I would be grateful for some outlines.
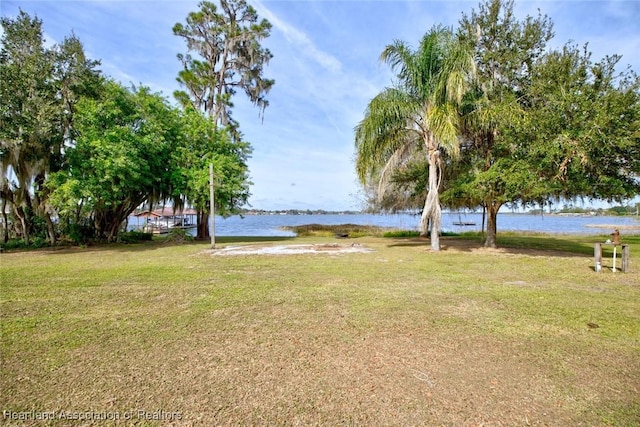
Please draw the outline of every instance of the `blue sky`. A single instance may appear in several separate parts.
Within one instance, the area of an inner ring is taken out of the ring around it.
[[[422,34],[435,24],[456,26],[462,14],[478,8],[479,1],[323,1],[249,0],[261,17],[267,18],[273,25],[271,36],[264,44],[275,55],[265,72],[265,77],[276,79],[276,83],[268,97],[270,103],[262,121],[256,108],[239,96],[235,100],[234,117],[240,122],[241,130],[254,149],[249,165],[252,183],[250,203],[256,209],[360,209],[362,205],[354,169],[353,129],[362,117],[368,101],[392,81],[392,76],[387,66],[377,61],[383,47],[398,38],[416,46]],[[73,31],[82,41],[89,56],[102,61],[101,71],[125,84],[145,85],[173,100],[172,92],[180,87],[175,79],[181,66],[175,55],[186,51],[183,41],[172,33],[173,24],[184,21],[189,12],[197,10],[197,1],[185,0],[79,1],[55,0],[23,1],[1,0],[1,16],[15,16],[20,8],[43,20],[46,38],[51,43],[59,42]],[[556,35],[551,46],[558,47],[571,40],[581,45],[587,42],[595,60],[612,53],[624,55],[621,62],[640,73],[640,1],[522,1],[516,1],[516,14],[521,20],[528,14],[535,15],[539,9],[553,20]]]

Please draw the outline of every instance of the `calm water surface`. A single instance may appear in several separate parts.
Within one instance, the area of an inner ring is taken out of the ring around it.
[[[416,215],[405,214],[387,215],[365,214],[355,215],[251,215],[243,217],[235,216],[224,218],[216,218],[216,234],[222,236],[294,236],[291,232],[279,229],[283,226],[292,226],[310,224],[323,224],[327,225],[346,224],[352,224],[391,227],[408,230],[417,230],[419,225],[420,217]],[[630,226],[640,226],[640,221],[635,217],[595,216],[576,216],[540,215],[500,213],[497,220],[498,231],[523,231],[562,234],[583,234],[587,235],[610,234],[615,226],[619,227]],[[482,224],[482,215],[470,213],[466,214],[446,213],[442,215],[442,229],[446,232],[480,231]],[[476,223],[472,226],[465,226],[455,225],[456,222]]]

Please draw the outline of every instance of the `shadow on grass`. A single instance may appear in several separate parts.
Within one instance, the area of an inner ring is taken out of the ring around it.
[[[612,257],[613,253],[613,246],[604,244],[607,238],[606,236],[564,236],[560,237],[547,235],[514,235],[508,234],[503,236],[498,236],[498,249],[507,253],[537,256],[542,255],[547,256],[570,257],[589,257],[594,255],[594,244],[598,242],[602,243],[602,258]],[[446,237],[442,236],[441,241],[441,251],[451,251],[470,252],[483,249],[482,239],[478,236],[466,236]],[[396,238],[393,243],[386,245],[390,247],[424,247],[429,250],[430,245],[430,238]],[[628,236],[623,243],[629,245],[632,253],[635,247],[640,247],[640,236]]]
[[[602,258],[611,258],[613,254],[613,245],[603,244],[609,236],[577,236],[527,235],[506,234],[498,236],[498,250],[508,253],[536,256],[583,257],[593,257],[594,251],[594,244],[598,242],[602,243]],[[88,246],[66,246],[26,250],[11,250],[4,253],[39,253],[62,254],[86,251],[146,252],[172,246],[199,246],[204,248],[209,247],[210,239],[196,240],[190,242],[178,243],[167,241],[162,238],[156,238],[152,241],[148,242],[123,244],[125,243],[99,244]],[[466,235],[462,236],[441,236],[441,248],[443,252],[449,251],[468,252],[483,250],[482,238],[478,235]],[[284,242],[296,240],[297,236],[216,236],[216,244],[232,244],[274,242]],[[417,247],[424,247],[427,251],[430,246],[430,239],[418,237],[393,237],[384,240],[391,240],[386,246],[390,248]],[[637,253],[640,249],[640,235],[624,236],[622,243],[630,246],[631,253]]]
[[[65,254],[72,253],[76,253],[80,251],[95,252],[104,251],[127,252],[143,252],[152,251],[170,246],[210,246],[210,238],[178,243],[166,240],[162,236],[151,241],[136,243],[109,243],[95,244],[87,246],[64,246],[40,248],[41,249],[7,251],[6,253],[16,253],[20,252],[25,253],[31,252],[36,253]],[[237,243],[249,243],[278,242],[291,240],[297,238],[294,236],[216,236],[216,245],[220,244]]]

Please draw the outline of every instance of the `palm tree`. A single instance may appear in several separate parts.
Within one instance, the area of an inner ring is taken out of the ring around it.
[[[365,112],[365,117],[355,128],[356,168],[359,179],[364,185],[378,179],[378,197],[382,197],[389,186],[393,173],[417,156],[426,156],[428,164],[428,188],[420,224],[421,235],[426,236],[430,223],[431,229],[431,250],[440,250],[439,234],[441,226],[441,209],[439,197],[445,153],[455,158],[459,152],[459,107],[475,69],[471,50],[457,40],[450,29],[435,26],[423,36],[417,51],[413,51],[405,42],[397,41],[383,49],[380,60],[387,63],[397,74],[398,80],[394,87],[387,88],[371,100]]]

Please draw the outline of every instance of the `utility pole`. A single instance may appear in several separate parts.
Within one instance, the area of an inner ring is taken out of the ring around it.
[[[210,230],[211,238],[211,249],[216,249],[216,215],[214,199],[213,176],[213,163],[209,163],[209,210],[211,217],[211,232]]]

